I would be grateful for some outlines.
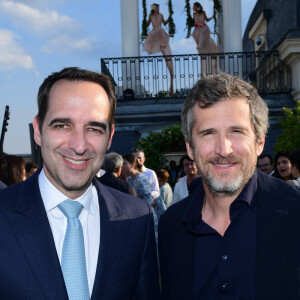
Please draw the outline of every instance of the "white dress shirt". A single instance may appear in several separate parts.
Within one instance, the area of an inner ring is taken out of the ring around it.
[[[160,191],[157,177],[156,173],[152,170],[147,168],[144,166],[142,166],[142,170],[143,174],[145,174],[149,180],[151,185],[152,192],[151,193],[152,198],[155,199],[159,197],[160,195]]]
[[[76,201],[80,202],[84,207],[79,217],[83,230],[85,250],[87,273],[90,297],[93,289],[98,259],[98,255],[100,243],[100,215],[98,197],[96,188],[92,184],[83,195],[76,199]],[[59,191],[46,177],[43,168],[39,175],[39,187],[50,225],[52,232],[59,260],[61,263],[62,250],[67,224],[67,219],[58,207],[60,203],[68,199],[69,198]]]
[[[173,200],[172,204],[176,203],[185,198],[189,195],[187,184],[187,176],[186,176],[181,179],[181,180],[177,182],[174,188],[173,199]]]

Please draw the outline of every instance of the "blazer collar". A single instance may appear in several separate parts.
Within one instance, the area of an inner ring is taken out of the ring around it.
[[[25,182],[21,183],[17,197],[16,212],[7,212],[7,217],[13,230],[24,255],[32,271],[34,276],[39,283],[46,299],[68,299],[63,277],[51,230],[47,216],[40,193],[38,183],[38,178],[40,170],[35,173]]]
[[[282,276],[286,276],[283,272],[288,253],[289,241],[290,238],[289,231],[292,231],[291,224],[293,217],[295,201],[287,195],[286,191],[289,187],[289,185],[260,172],[258,172],[257,211],[256,255],[256,284],[255,286],[257,299],[276,299],[280,293],[282,280]]]

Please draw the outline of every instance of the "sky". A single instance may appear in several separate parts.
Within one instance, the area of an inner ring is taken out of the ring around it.
[[[10,118],[4,142],[4,152],[11,154],[31,154],[30,144],[29,125],[37,113],[36,95],[39,87],[45,78],[53,72],[58,71],[65,67],[76,66],[100,72],[100,58],[122,57],[120,7],[120,0],[26,0],[20,1],[0,0],[0,128],[1,130],[6,105],[10,106]],[[184,0],[173,0],[174,20],[177,30],[175,36],[170,42],[173,54],[190,54],[197,53],[193,39],[186,39]],[[241,0],[242,8],[242,31],[243,33],[256,0]],[[212,16],[213,1],[209,0],[201,1],[208,16]],[[168,16],[167,1],[155,1],[160,4],[160,10],[166,20]],[[142,1],[140,0],[140,24],[142,20]],[[208,24],[213,32],[213,20]],[[147,1],[149,12],[152,1]],[[142,50],[140,55],[146,55]]]

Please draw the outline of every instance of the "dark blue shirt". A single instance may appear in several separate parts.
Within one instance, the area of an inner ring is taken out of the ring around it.
[[[231,222],[223,237],[215,230],[203,221],[201,211],[203,206],[204,194],[202,183],[197,191],[199,198],[194,198],[184,218],[189,231],[196,235],[196,248],[194,262],[194,299],[214,300],[225,299],[241,299],[246,300],[255,299],[255,261],[256,239],[256,199],[255,195],[257,188],[257,174],[255,173],[243,190],[230,206],[230,216]]]

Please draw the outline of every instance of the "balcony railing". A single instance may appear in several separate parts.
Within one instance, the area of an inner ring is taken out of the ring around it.
[[[224,53],[198,55],[200,54],[164,56],[147,56],[135,57],[107,58],[101,59],[101,66],[102,72],[110,77],[115,87],[115,92],[118,99],[140,99],[163,98],[169,97],[176,98],[185,97],[194,84],[202,77],[213,73],[226,72],[232,75],[239,76],[256,87],[260,94],[291,93],[291,73],[289,68],[280,59],[277,51],[269,52],[246,52]]]

